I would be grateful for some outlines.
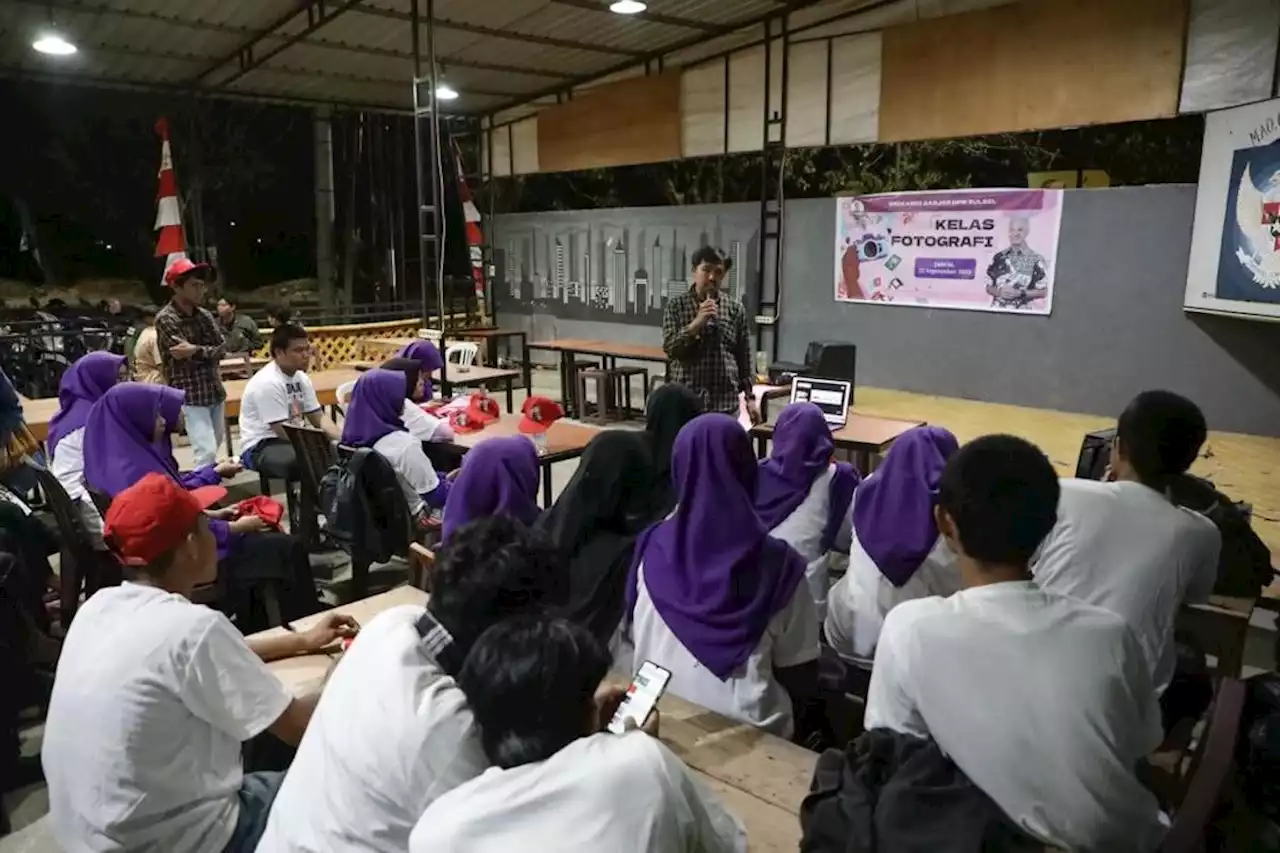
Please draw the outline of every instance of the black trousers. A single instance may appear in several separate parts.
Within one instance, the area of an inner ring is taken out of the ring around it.
[[[268,590],[276,596],[282,620],[289,622],[314,614],[322,609],[306,549],[302,542],[287,534],[276,532],[266,532],[238,536],[230,552],[219,562],[218,571],[222,581],[227,608],[236,615],[238,626],[246,634],[271,627],[265,605]]]
[[[252,469],[272,479],[291,480],[298,480],[300,476],[299,465],[295,450],[289,441],[278,438],[270,438],[259,443],[252,448],[249,454],[252,462]]]

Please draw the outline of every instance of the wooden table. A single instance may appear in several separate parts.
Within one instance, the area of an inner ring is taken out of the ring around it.
[[[695,776],[722,801],[724,805],[746,825],[751,853],[792,853],[798,848],[800,835],[798,813],[802,799],[807,794],[817,755],[775,736],[734,721],[668,694],[660,702],[660,739],[693,770]],[[334,659],[324,655],[311,655],[278,661],[267,665],[294,695],[306,695],[320,689]],[[403,587],[335,609],[365,623],[382,610],[402,604],[426,604],[426,594],[412,587]],[[319,615],[293,623],[299,629],[310,627]],[[254,636],[280,635],[284,629],[277,628]],[[624,679],[611,674],[611,680],[620,684]]]
[[[579,457],[588,443],[600,432],[597,428],[558,421],[547,430],[545,452],[539,453],[544,508],[553,504],[552,464]],[[508,413],[482,430],[471,433],[458,433],[450,443],[464,451],[470,450],[487,439],[523,435],[518,427],[522,417]]]
[[[441,383],[441,392],[446,397],[450,397],[454,388],[488,387],[493,384],[498,390],[505,390],[507,411],[514,412],[514,389],[516,380],[525,378],[525,372],[520,370],[480,366],[472,366],[464,370],[455,365],[447,374],[447,379],[442,377],[440,371],[433,371],[431,379]],[[343,367],[361,372],[380,367],[382,363],[366,360],[343,362]],[[526,381],[526,391],[530,392]]]
[[[832,434],[836,447],[855,453],[855,463],[863,475],[869,474],[873,468],[871,456],[884,453],[900,435],[914,428],[923,426],[924,422],[886,418],[857,413],[850,407],[846,425]],[[762,424],[752,428],[751,433],[756,439],[758,457],[764,459],[767,453],[767,444],[773,435],[774,425]]]
[[[600,356],[604,370],[615,369],[619,358],[640,361],[667,363],[669,359],[662,347],[586,339],[555,339],[530,343],[526,346],[528,350],[541,349],[560,353],[560,363],[561,399],[565,405],[567,413],[575,414],[577,408],[575,404],[576,390],[574,386],[576,371],[574,367],[575,356],[579,354]]]

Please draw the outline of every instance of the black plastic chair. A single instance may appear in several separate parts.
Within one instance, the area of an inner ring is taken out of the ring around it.
[[[338,461],[332,440],[323,430],[287,424],[283,426],[287,436],[294,449],[300,474],[300,490],[297,514],[297,520],[303,529],[298,532],[306,543],[316,543],[320,540],[318,517],[321,504],[321,482],[326,472]]]
[[[52,472],[39,466],[32,466],[49,509],[54,517],[60,540],[60,595],[61,621],[64,632],[68,629],[77,611],[82,593],[86,599],[103,586],[118,585],[122,579],[120,568],[110,555],[95,548],[95,543],[86,529],[78,507]]]

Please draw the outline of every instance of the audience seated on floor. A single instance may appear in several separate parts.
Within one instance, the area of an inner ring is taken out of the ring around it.
[[[326,419],[311,381],[306,372],[310,364],[311,345],[306,331],[298,326],[287,324],[273,329],[270,340],[271,360],[248,381],[242,395],[239,419],[242,464],[247,468],[274,479],[297,481],[300,476],[296,454],[284,430],[285,424],[300,425],[308,424],[337,438],[337,429]]]
[[[462,527],[439,551],[430,581],[432,593],[427,607],[403,606],[387,610],[368,622],[334,670],[275,802],[258,853],[293,851],[406,851],[411,829],[431,803],[450,790],[482,773],[488,766],[467,700],[455,682],[465,657],[479,635],[496,622],[559,602],[563,593],[563,565],[552,545],[509,517],[498,515]]]
[[[635,562],[628,585],[628,633],[636,661],[650,660],[672,672],[670,693],[786,738],[796,733],[797,710],[806,710],[817,691],[819,628],[815,604],[805,582],[805,559],[787,544],[770,536],[753,503],[758,469],[747,434],[732,416],[708,413],[692,420],[678,433],[671,464],[679,504],[671,516],[643,533],[635,548]]]
[[[290,745],[300,741],[316,699],[292,697],[263,662],[321,649],[354,632],[354,621],[330,613],[313,630],[247,641],[224,615],[188,600],[195,587],[213,582],[218,572],[215,540],[205,511],[211,492],[184,490],[174,478],[153,472],[117,494],[105,519],[105,540],[133,576],[130,582],[98,591],[81,607],[64,641],[45,726],[42,759],[48,784],[52,833],[63,850],[162,850],[171,853],[253,853],[280,775],[242,773],[241,744],[267,731]]]
[[[102,519],[84,485],[84,427],[93,404],[121,380],[127,364],[125,357],[106,352],[94,352],[81,357],[62,374],[59,389],[59,410],[49,422],[46,445],[50,460],[50,469],[79,510],[87,534],[100,546],[101,541]]]
[[[825,618],[829,590],[828,569],[829,554],[838,541],[848,542],[849,508],[861,475],[850,465],[833,461],[834,441],[822,410],[812,403],[793,403],[782,410],[774,428],[770,457],[760,463],[755,502],[757,512],[772,536],[787,543],[805,559],[807,584],[814,599],[819,620]]]
[[[537,451],[532,441],[522,435],[485,439],[466,454],[460,473],[454,482],[444,514],[442,536],[445,541],[462,526],[477,519],[500,513],[505,514],[526,525],[533,525],[540,512],[536,502],[540,476],[540,466]]]
[[[671,457],[677,436],[682,428],[694,418],[703,413],[701,398],[686,386],[676,383],[667,383],[655,390],[646,400],[646,423],[643,435],[648,443],[654,461],[657,505],[654,511],[660,515],[666,515],[675,507],[676,495],[671,476]]]
[[[656,738],[639,729],[616,735],[605,728],[622,700],[624,689],[599,690],[610,661],[606,648],[578,623],[546,616],[530,616],[504,621],[484,632],[470,652],[457,681],[474,713],[484,751],[493,768],[437,799],[420,819],[410,839],[410,853],[463,850],[473,853],[505,853],[516,849],[533,853],[597,853],[601,851],[646,851],[650,853],[746,853],[747,839],[741,824],[695,781],[689,769]]]
[[[644,437],[631,431],[607,430],[597,435],[586,445],[575,472],[552,507],[538,519],[537,528],[548,535],[568,565],[569,599],[560,614],[586,627],[601,642],[608,645],[616,633],[624,612],[627,576],[632,564],[636,539],[644,529],[657,520],[668,489],[660,487],[649,446]]]
[[[827,641],[845,661],[870,663],[887,613],[900,602],[933,595],[947,596],[960,588],[960,573],[953,554],[939,533],[935,520],[935,505],[944,464],[959,447],[954,435],[939,427],[918,427],[903,434],[893,444],[880,467],[854,493],[847,572],[831,590],[824,628]]]
[[[423,411],[420,405],[430,399],[430,383],[422,370],[421,363],[413,358],[397,357],[383,362],[381,368],[404,373],[406,377],[406,387],[402,418],[407,429],[418,440],[425,443],[439,443],[451,441],[454,437],[454,432],[449,422]]]
[[[412,511],[418,512],[423,509],[439,510],[445,507],[451,488],[450,482],[437,472],[423,450],[421,441],[409,432],[402,418],[406,378],[403,373],[377,368],[366,372],[357,380],[343,426],[341,440],[345,447],[370,448],[387,460],[398,475]]]
[[[1182,717],[1197,717],[1206,707],[1212,692],[1208,683],[1175,682],[1175,617],[1184,604],[1207,601],[1215,582],[1222,537],[1213,523],[1196,512],[1176,506],[1169,495],[1172,484],[1193,464],[1208,434],[1203,414],[1192,401],[1164,390],[1140,393],[1120,416],[1109,463],[1112,482],[1064,479],[1057,521],[1031,568],[1039,586],[1106,608],[1124,618],[1136,634],[1146,656],[1169,726]]]
[[[1115,852],[1154,850],[1164,831],[1155,797],[1140,783],[1136,769],[1163,740],[1159,705],[1140,643],[1121,617],[1101,608],[1036,586],[1028,562],[1055,523],[1060,485],[1051,463],[1037,447],[1011,436],[987,436],[962,447],[949,461],[941,477],[936,514],[939,529],[960,562],[964,588],[947,598],[929,597],[901,603],[886,615],[876,652],[865,716],[866,729],[883,728],[936,741],[940,749],[1022,829],[1056,848]]]
[[[239,473],[240,463],[230,461],[202,467],[187,473],[180,472],[173,457],[169,436],[176,430],[181,417],[183,392],[169,387],[128,382],[115,385],[92,407],[84,429],[85,479],[87,486],[112,498],[151,473],[163,474],[189,490],[212,490],[200,494],[206,507],[226,496],[221,480]],[[268,524],[256,515],[241,515],[235,507],[208,511],[209,525],[217,543],[218,575],[229,598],[225,605],[237,615],[237,625],[247,633],[267,627],[261,599],[268,591],[276,596],[282,618],[289,621],[317,612],[319,604],[306,548],[287,534],[269,531]]]

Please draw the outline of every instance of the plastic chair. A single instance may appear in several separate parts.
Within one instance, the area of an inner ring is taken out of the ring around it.
[[[449,345],[446,349],[444,355],[446,361],[465,367],[473,366],[478,355],[478,344],[471,342],[460,342]]]
[[[301,489],[299,509],[299,519],[307,534],[305,541],[317,541],[319,537],[313,534],[318,531],[318,519],[321,502],[321,482],[325,474],[337,461],[337,455],[331,438],[322,430],[285,423],[284,430],[297,456],[301,482]]]
[[[79,508],[66,492],[57,478],[45,468],[32,466],[48,506],[54,517],[60,540],[60,591],[61,623],[64,631],[69,627],[78,608],[82,589],[86,599],[103,586],[117,585],[123,580],[119,568],[107,553],[98,551],[83,523]]]
[[[335,391],[335,395],[336,403],[330,408],[337,414],[341,414],[345,419],[345,410],[350,404],[354,389],[355,381],[353,380],[341,384]],[[334,422],[337,423],[337,418],[333,417]]]

